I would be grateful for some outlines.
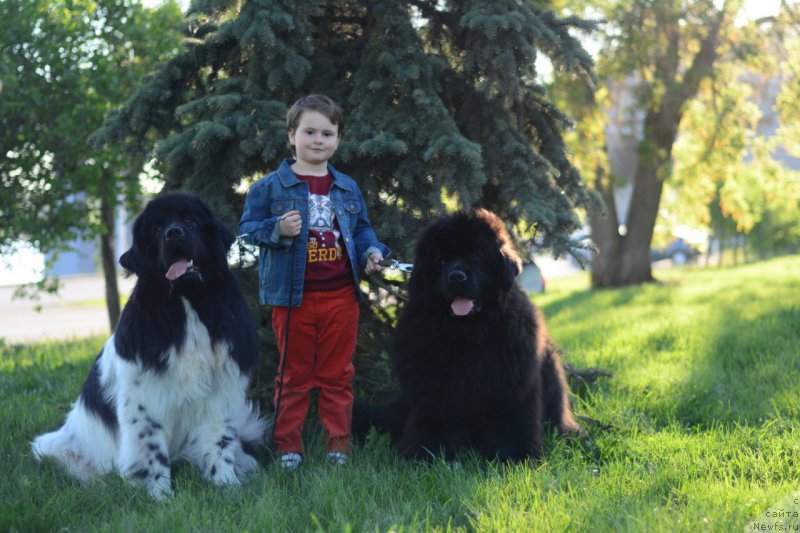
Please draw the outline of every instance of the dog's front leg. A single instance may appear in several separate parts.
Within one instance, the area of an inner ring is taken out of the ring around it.
[[[120,443],[119,470],[127,478],[144,486],[154,499],[164,499],[172,495],[169,454],[166,435],[162,425],[148,409],[145,404],[132,397],[127,397],[121,409],[120,424]]]
[[[186,454],[206,479],[218,485],[239,485],[240,481],[235,471],[236,450],[241,447],[238,432],[231,419],[211,420],[200,425],[191,436]]]

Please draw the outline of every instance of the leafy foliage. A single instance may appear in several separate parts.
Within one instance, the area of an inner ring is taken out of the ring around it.
[[[121,197],[134,204],[139,192],[136,164],[117,150],[92,147],[86,140],[102,124],[108,111],[120,104],[155,60],[173,51],[177,43],[172,27],[181,17],[176,4],[170,2],[153,11],[129,0],[86,0],[66,1],[22,0],[0,3],[0,15],[4,22],[0,36],[2,95],[0,102],[0,179],[4,192],[0,197],[0,252],[21,239],[32,241],[42,252],[57,252],[78,236],[91,237],[111,230],[100,214],[101,200],[115,206]],[[136,159],[140,166],[144,156],[140,152]]]
[[[767,219],[787,221],[785,216],[766,216],[772,208],[788,212],[797,205],[797,180],[792,171],[775,164],[778,138],[790,151],[792,132],[791,108],[796,94],[796,71],[790,58],[795,45],[786,21],[793,10],[784,4],[784,18],[772,22],[769,31],[776,39],[764,39],[765,27],[737,19],[742,2],[628,0],[624,1],[570,3],[569,9],[600,14],[608,21],[602,28],[597,71],[604,83],[592,98],[585,88],[558,75],[555,84],[561,105],[569,105],[577,114],[577,129],[567,137],[579,167],[606,201],[604,213],[589,209],[592,237],[601,251],[591,266],[594,286],[635,284],[652,279],[649,250],[660,226],[711,225],[720,233],[749,231]],[[768,141],[759,136],[764,111],[757,106],[781,70],[784,76],[779,103],[784,116],[780,133]],[[625,155],[626,143],[636,144],[636,154]],[[630,198],[629,208],[614,205],[623,198]],[[630,185],[630,194],[619,194],[619,187]]]
[[[800,227],[800,159],[792,159],[794,118],[787,106],[797,74],[788,58],[792,57],[798,30],[789,25],[784,12],[782,17],[742,27],[731,39],[741,39],[746,43],[758,42],[759,48],[719,66],[710,80],[702,86],[695,101],[690,104],[674,152],[675,162],[673,178],[668,185],[670,191],[663,212],[683,222],[709,226],[715,236],[723,238],[739,234],[751,234],[750,244],[761,256],[796,249],[800,242],[793,227]],[[758,27],[769,29],[777,35],[772,39],[756,41],[751,33]]]

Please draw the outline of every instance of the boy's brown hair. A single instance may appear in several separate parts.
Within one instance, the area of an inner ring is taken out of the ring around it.
[[[320,94],[312,94],[303,97],[296,101],[287,113],[287,131],[295,131],[299,124],[303,112],[308,111],[315,111],[323,115],[333,124],[338,126],[338,135],[341,137],[344,127],[344,113],[341,107],[328,97]]]

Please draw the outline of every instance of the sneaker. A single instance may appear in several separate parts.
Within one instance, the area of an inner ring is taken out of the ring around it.
[[[347,463],[349,459],[349,457],[346,453],[342,452],[332,451],[333,452],[328,452],[327,457],[328,462],[333,465],[343,465]]]
[[[285,470],[295,470],[299,468],[303,461],[303,457],[299,453],[289,452],[291,453],[286,453],[279,456],[278,461],[281,467]]]

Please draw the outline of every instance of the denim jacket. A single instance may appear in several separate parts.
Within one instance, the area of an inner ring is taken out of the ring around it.
[[[278,169],[253,184],[248,192],[239,226],[239,233],[247,243],[259,246],[259,282],[260,290],[259,299],[262,304],[288,306],[290,289],[292,293],[292,306],[299,306],[302,300],[309,222],[309,192],[307,184],[297,179],[290,167],[295,161],[287,159],[282,162]],[[372,252],[379,252],[386,258],[390,252],[386,246],[378,241],[367,217],[365,202],[358,186],[352,178],[339,172],[328,163],[328,168],[333,177],[330,195],[349,259],[357,295],[361,298],[358,274],[365,266],[367,258]],[[290,210],[297,210],[302,218],[302,228],[300,234],[294,238],[280,237],[277,223],[282,215]],[[290,274],[292,287],[289,282]]]

